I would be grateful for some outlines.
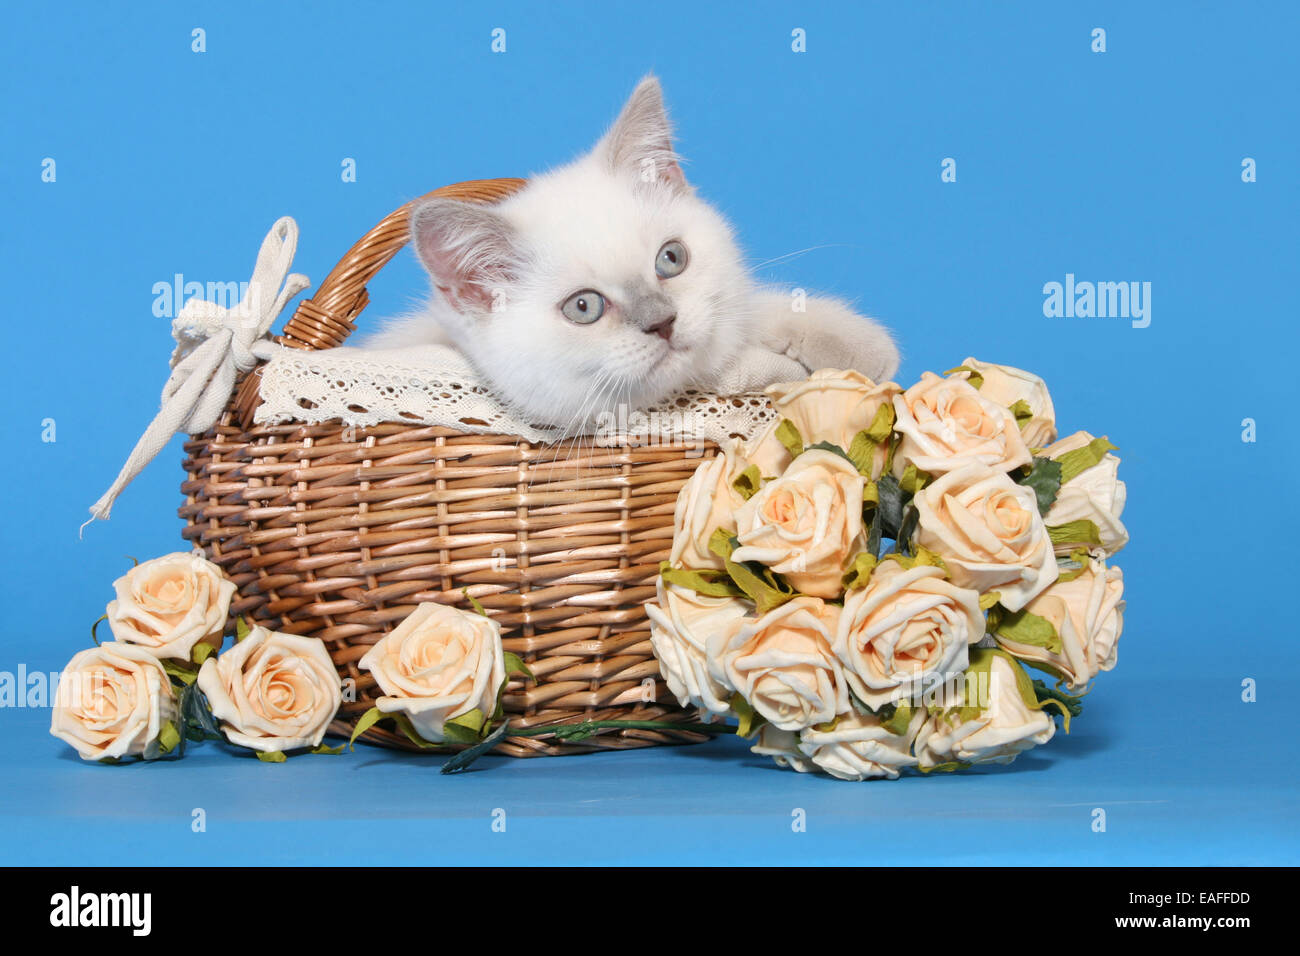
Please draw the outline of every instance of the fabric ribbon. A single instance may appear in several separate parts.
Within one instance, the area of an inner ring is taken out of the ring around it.
[[[287,216],[278,220],[264,239],[245,296],[231,309],[195,297],[187,301],[171,325],[177,345],[170,362],[172,371],[162,391],[160,410],[137,442],[113,484],[90,509],[91,517],[81,526],[82,530],[96,519],[108,519],[114,502],[125,488],[177,433],[197,434],[205,432],[216,423],[231,396],[238,372],[250,370],[273,353],[276,346],[267,337],[271,326],[289,300],[311,284],[306,276],[289,272],[296,249],[298,234],[297,222]]]

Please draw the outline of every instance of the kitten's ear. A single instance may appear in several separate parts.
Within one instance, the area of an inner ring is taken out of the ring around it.
[[[686,184],[672,141],[672,128],[665,110],[659,80],[648,74],[636,87],[614,124],[599,145],[612,168],[631,172],[644,181],[659,181],[678,189],[684,189]]]
[[[482,204],[445,199],[431,199],[417,206],[411,216],[411,236],[419,258],[429,272],[435,285],[454,307],[463,311],[488,311],[498,299],[502,288],[518,276],[520,261],[514,231],[508,222],[490,207]]]

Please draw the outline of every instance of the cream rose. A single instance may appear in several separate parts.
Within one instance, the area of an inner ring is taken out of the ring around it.
[[[847,592],[834,646],[852,692],[872,709],[903,698],[919,698],[967,669],[969,644],[977,643],[984,635],[984,615],[979,606],[979,593],[952,584],[938,567],[920,565],[906,570],[898,561],[884,560],[875,568],[865,587]]]
[[[838,597],[842,590],[842,577],[847,561],[865,546],[862,512],[862,498],[865,481],[851,462],[835,453],[813,449],[800,455],[779,478],[770,481],[736,511],[736,527],[740,546],[731,555],[735,562],[758,561],[784,576],[793,587],[808,595],[829,598]]]
[[[666,584],[660,577],[657,588],[657,602],[645,605],[651,622],[651,644],[667,686],[683,707],[701,707],[713,713],[729,712],[732,688],[720,683],[709,671],[706,647],[710,636],[720,641],[729,638],[739,627],[747,612],[747,606],[738,599],[703,595],[687,588]]]
[[[778,414],[792,423],[798,429],[805,445],[809,446],[824,441],[837,445],[847,452],[858,432],[869,429],[881,407],[890,404],[902,389],[892,381],[879,385],[857,371],[830,369],[820,369],[803,381],[773,384],[766,389]],[[871,477],[880,477],[887,456],[888,442],[881,442],[875,450]]]
[[[116,759],[131,756],[153,756],[166,723],[178,720],[178,702],[160,660],[145,648],[121,642],[109,642],[77,653],[61,673],[52,711],[51,733],[75,748],[83,760]]]
[[[823,730],[811,726],[800,734],[799,750],[819,769],[839,779],[858,781],[873,778],[897,778],[903,768],[917,766],[918,760],[911,753],[912,742],[926,719],[924,708],[917,708],[903,734],[895,734],[883,726],[878,718],[859,714],[852,710],[841,716],[832,728]]]
[[[207,643],[215,650],[221,647],[228,612],[236,587],[216,565],[197,555],[178,552],[141,563],[113,583],[117,597],[107,605],[107,621],[117,640],[142,647],[159,658],[189,660],[196,644]]]
[[[1026,611],[1050,621],[1062,643],[1060,651],[1050,651],[1046,648],[1017,642],[1003,635],[996,635],[998,643],[1019,658],[1049,666],[1063,677],[1070,689],[1082,689],[1098,672],[1111,670],[1117,662],[1117,643],[1122,632],[1124,608],[1122,570],[1089,558],[1087,564],[1078,575],[1070,580],[1059,580],[1027,605]]]
[[[261,752],[282,752],[309,746],[318,746],[342,702],[341,683],[322,640],[272,631],[257,625],[240,641],[218,657],[205,660],[195,681],[206,697],[229,742]]]
[[[1080,536],[1073,540],[1062,539],[1056,542],[1057,553],[1064,555],[1079,547],[1086,547],[1107,556],[1117,553],[1128,543],[1129,535],[1120,519],[1126,503],[1126,485],[1118,477],[1119,458],[1107,451],[1099,462],[1071,477],[1062,484],[1055,501],[1045,517],[1046,524],[1053,527],[1064,526],[1076,521],[1092,522],[1098,529],[1100,545],[1085,540]],[[1088,446],[1095,438],[1086,431],[1080,431],[1056,442],[1044,450],[1044,456],[1055,460],[1068,453]]]
[[[896,416],[895,429],[901,437],[895,455],[893,467],[896,476],[901,476],[909,462],[922,472],[938,475],[974,464],[1010,471],[1031,462],[1032,457],[1010,410],[984,396],[964,379],[956,377],[945,378],[926,371],[918,383],[893,399]]]
[[[1032,489],[1014,483],[1004,471],[974,465],[944,475],[916,494],[913,500],[919,516],[917,543],[942,557],[954,584],[980,592],[999,591],[1001,604],[1009,610],[1018,611],[1055,581],[1059,572],[1053,550]]]
[[[849,708],[848,694],[841,667],[832,650],[840,609],[814,598],[802,597],[791,600],[756,619],[747,619],[732,636],[719,635],[708,642],[708,655],[714,679],[737,690],[755,711],[780,730],[797,731],[811,725],[826,722]]]
[[[756,743],[751,748],[751,752],[761,756],[770,756],[779,767],[793,769],[800,773],[815,772],[819,768],[799,749],[800,735],[794,732],[779,730],[769,724],[764,724],[759,731]]]
[[[436,603],[420,605],[362,657],[359,666],[373,674],[385,696],[376,701],[376,706],[385,713],[406,713],[420,737],[435,744],[445,739],[444,723],[477,709],[484,718],[491,718],[495,709],[497,696],[506,677],[499,623],[483,615]]]
[[[986,706],[981,713],[967,720],[941,713],[932,713],[918,732],[914,748],[921,769],[952,761],[967,763],[1010,763],[1022,752],[1051,739],[1055,732],[1055,721],[1045,710],[1031,708],[1024,699],[1013,664],[1001,655],[995,655],[988,669],[987,684],[981,692],[986,694]]]
[[[1057,435],[1054,406],[1043,378],[1015,367],[982,362],[969,356],[961,365],[973,371],[983,379],[978,389],[982,396],[1008,409],[1018,402],[1025,402],[1031,417],[1018,423],[1022,437],[1030,448],[1042,448],[1054,441]],[[955,373],[960,376],[970,379],[969,373]]]
[[[709,550],[709,541],[714,531],[721,528],[732,534],[736,531],[735,512],[745,501],[731,483],[746,466],[738,460],[733,446],[728,442],[716,456],[701,463],[679,492],[674,515],[675,532],[669,561],[675,567],[696,570],[708,568],[722,569],[725,562]]]

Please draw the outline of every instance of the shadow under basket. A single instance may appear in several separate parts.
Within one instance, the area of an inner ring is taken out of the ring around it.
[[[604,719],[694,723],[696,712],[680,708],[662,681],[650,644],[645,602],[654,598],[659,562],[669,556],[677,494],[699,463],[718,452],[710,442],[599,448],[588,437],[557,444],[529,443],[516,436],[470,434],[448,428],[400,422],[347,428],[340,422],[255,425],[260,367],[241,378],[217,426],[185,443],[184,537],[218,563],[239,588],[231,613],[275,630],[323,639],[349,692],[332,730],[347,734],[381,691],[357,663],[367,650],[424,601],[470,607],[465,588],[501,626],[504,648],[525,660],[536,679],[511,679],[502,702],[512,727],[526,728]],[[321,349],[342,345],[367,302],[366,284],[406,244],[410,203],[392,213],[353,246],[309,300],[302,301],[277,341],[290,348]],[[700,741],[706,736],[689,730],[613,728],[576,741],[549,736],[505,736],[494,752],[518,756],[554,755]],[[428,195],[474,201],[495,202],[524,185],[521,179],[456,183]],[[404,736],[373,726],[361,739],[415,750]]]

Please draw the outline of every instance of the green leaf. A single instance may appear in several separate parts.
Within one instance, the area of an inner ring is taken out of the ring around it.
[[[267,752],[259,751],[255,751],[256,756],[259,761],[271,763],[284,763],[287,759],[285,753],[278,751]]]
[[[886,719],[881,719],[881,726],[894,736],[901,736],[907,731],[914,713],[911,703],[906,701],[898,701],[895,706],[893,713]]]
[[[209,644],[205,642],[195,643],[191,650],[191,659],[195,665],[200,665],[209,657],[215,653],[215,649]]]
[[[215,739],[220,741],[224,736],[201,691],[195,684],[188,684],[181,690],[180,705],[180,713],[189,739],[196,740]]]
[[[531,680],[536,680],[536,678],[528,666],[520,656],[506,650],[503,655],[505,670],[507,677],[518,675],[523,676]]]
[[[915,554],[911,555],[895,552],[885,555],[882,560],[888,560],[896,562],[905,569],[910,570],[919,566],[930,566],[939,568],[947,575],[947,568],[941,557],[936,553],[924,548],[918,548]]]
[[[376,706],[369,709],[358,719],[348,743],[349,750],[352,750],[357,739],[380,720],[389,716]]]
[[[188,663],[181,663],[172,659],[163,659],[159,661],[166,672],[171,676],[175,678],[183,685],[188,686],[194,683],[197,677],[198,670]]]
[[[660,574],[666,584],[682,587],[710,597],[742,597],[744,593],[725,572],[715,569],[707,569],[699,571],[691,571],[671,568],[666,561],[661,564]]]
[[[1051,525],[1045,526],[1052,544],[1067,544],[1082,543],[1086,545],[1100,546],[1101,542],[1099,529],[1095,522],[1085,519],[1080,519],[1060,525]]]
[[[462,594],[474,611],[485,618],[489,616],[479,601],[469,594],[467,586],[462,589]]]
[[[732,480],[732,488],[745,500],[752,498],[760,489],[762,480],[758,466],[751,464]]]
[[[738,545],[738,539],[722,527],[718,527],[712,534],[708,543],[708,548],[711,553],[725,560],[729,559],[732,553]]]
[[[1034,417],[1034,412],[1026,400],[1019,399],[1008,408],[1014,417],[1018,426],[1022,427]]]
[[[919,524],[919,511],[910,499],[905,506],[902,520],[896,536],[896,552],[900,554],[910,554],[914,552],[913,537]],[[935,566],[943,567],[946,574],[946,566],[939,562]]]
[[[337,755],[342,754],[347,747],[346,743],[331,747],[324,744],[320,744],[309,752],[314,755]]]
[[[1104,437],[1092,439],[1086,446],[1063,453],[1056,458],[1061,466],[1061,483],[1068,482],[1084,471],[1098,464],[1109,451],[1117,450],[1117,446],[1113,445]]]
[[[755,735],[762,726],[766,723],[766,719],[755,711],[739,692],[733,694],[730,700],[730,707],[740,721],[736,732],[738,736],[749,738]]]
[[[108,614],[103,614],[91,625],[91,635],[93,643],[98,647],[101,643],[97,636],[97,627],[103,622],[108,620]]]
[[[726,559],[726,570],[731,579],[754,604],[759,615],[763,615],[787,602],[797,596],[795,590],[780,579],[769,569],[751,562],[739,563]]]
[[[1047,619],[1023,610],[1013,612],[1006,612],[997,624],[996,635],[1019,644],[1042,648],[1054,654],[1062,653],[1063,649],[1061,638],[1053,624]]]
[[[444,762],[440,770],[442,774],[458,773],[466,769],[478,759],[490,751],[506,736],[509,729],[509,721],[504,721],[493,732],[474,745],[465,749],[454,755]]]
[[[245,617],[241,615],[236,621],[236,643],[243,641],[248,636],[252,629],[248,623]]]
[[[1082,695],[1072,695],[1058,688],[1049,687],[1044,681],[1035,679],[1032,683],[1036,695],[1041,702],[1052,700],[1056,701],[1068,714],[1067,718],[1080,716],[1083,708]]]
[[[448,722],[443,725],[444,741],[449,744],[468,745],[476,744],[483,737],[480,733],[458,724]]]
[[[982,386],[984,379],[981,373],[968,366],[962,365],[949,370],[943,374],[949,376],[959,372],[965,372],[969,373],[966,380],[974,387],[978,389]]]
[[[881,518],[881,532],[884,537],[896,539],[902,521],[904,504],[911,498],[901,487],[899,481],[890,475],[882,475],[877,482],[879,501],[877,512]]]
[[[871,423],[866,430],[867,437],[877,445],[891,437],[893,426],[896,418],[894,408],[891,402],[887,401],[881,404],[875,414]]]
[[[1037,505],[1040,515],[1046,515],[1056,499],[1061,485],[1061,465],[1057,462],[1047,458],[1035,457],[1029,472],[1018,479],[1018,483],[1035,491]]]
[[[871,480],[864,483],[863,498],[864,506],[869,505],[874,508],[878,506],[879,502],[879,493],[877,481]]]
[[[840,446],[827,441],[821,441],[804,449],[804,451],[823,451],[832,453],[844,459],[857,467],[856,463],[844,449]]]
[[[878,559],[876,555],[868,551],[864,551],[857,554],[846,573],[842,576],[842,583],[845,590],[853,590],[866,586],[872,571],[878,563]]]
[[[444,732],[448,726],[466,730],[473,734],[475,739],[481,737],[485,722],[484,716],[478,708],[474,708],[466,713],[447,720],[444,724]]]
[[[181,742],[181,735],[174,721],[169,720],[164,722],[161,728],[158,740],[158,746],[161,753],[166,754],[171,753]]]
[[[726,577],[731,587],[738,589],[735,594],[721,593],[715,596],[744,596],[754,602],[760,615],[779,606],[795,596],[795,591],[787,585],[771,570],[754,562],[737,563],[730,558],[738,544],[738,540],[719,527],[711,537],[709,545],[711,552],[723,558],[726,572]],[[709,571],[690,573],[707,576]]]
[[[878,502],[876,507],[872,509],[870,521],[868,525],[868,533],[867,550],[873,554],[879,554],[883,533],[883,520],[881,507]]]
[[[870,481],[874,454],[878,443],[871,438],[866,430],[858,432],[853,439],[848,450],[848,457],[863,476]]]
[[[788,419],[782,419],[775,432],[775,437],[787,450],[792,458],[797,458],[802,452],[804,448],[803,439],[796,426]]]
[[[925,487],[931,480],[931,476],[927,473],[919,471],[913,463],[909,462],[905,467],[901,478],[898,483],[902,491],[908,495],[914,495]]]

